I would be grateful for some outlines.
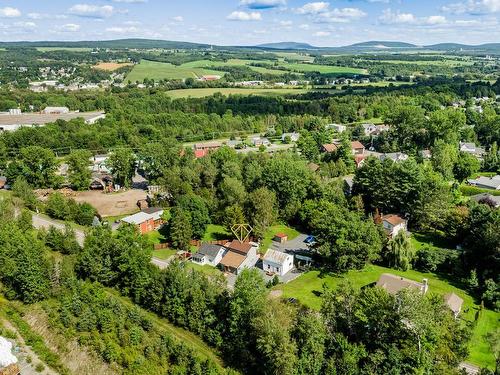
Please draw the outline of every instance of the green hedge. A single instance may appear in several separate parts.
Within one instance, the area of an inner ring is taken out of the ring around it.
[[[459,189],[463,195],[467,196],[471,196],[483,193],[488,193],[492,195],[499,196],[500,196],[500,191],[496,190],[488,189],[482,189],[477,187],[466,185],[460,185]]]

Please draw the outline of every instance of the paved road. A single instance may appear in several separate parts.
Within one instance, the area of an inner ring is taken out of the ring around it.
[[[33,214],[32,218],[33,226],[34,228],[39,229],[43,228],[48,229],[51,227],[54,227],[58,229],[64,229],[65,225],[60,222],[43,216],[39,214]],[[85,232],[78,229],[74,229],[76,239],[80,246],[83,246],[84,241],[85,237]]]
[[[170,263],[174,258],[176,256],[172,256],[165,260],[164,260],[154,257],[152,258],[151,263],[152,263],[157,266],[161,269],[163,269],[167,268]]]
[[[459,364],[459,369],[465,369],[467,374],[472,375],[474,375],[479,374],[480,370],[479,367],[476,366],[466,362],[463,362]]]

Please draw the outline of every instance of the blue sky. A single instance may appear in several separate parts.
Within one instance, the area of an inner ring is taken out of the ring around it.
[[[0,41],[34,40],[97,40],[136,37],[199,42],[223,45],[253,45],[266,42],[289,41],[305,42],[320,46],[337,46],[371,40],[395,40],[423,44],[454,42],[476,44],[488,42],[500,42],[500,0],[342,0],[320,1],[287,0],[62,0],[0,0]]]

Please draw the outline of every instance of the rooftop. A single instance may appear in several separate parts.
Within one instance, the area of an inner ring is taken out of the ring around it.
[[[75,112],[51,114],[35,113],[24,113],[15,115],[5,114],[0,114],[0,126],[4,125],[43,125],[54,122],[58,120],[64,120],[68,121],[77,118],[82,118],[86,121],[93,119],[104,114],[104,112],[100,111],[93,112]]]
[[[233,268],[237,268],[245,261],[246,257],[246,256],[230,251],[222,258],[222,259],[220,263],[224,266],[230,267]]]
[[[407,221],[398,215],[394,214],[389,214],[387,215],[383,215],[382,218],[383,221],[386,221],[392,225],[395,226],[406,222]]]
[[[292,255],[282,252],[270,249],[268,249],[263,259],[264,261],[271,262],[277,264],[284,264],[288,258],[292,256]]]
[[[229,242],[224,245],[227,249],[233,250],[237,252],[247,254],[250,250],[252,248],[252,244],[246,242],[242,243],[236,240],[232,240],[234,241]]]
[[[425,290],[425,284],[421,283],[411,280],[392,274],[384,273],[380,277],[376,284],[376,286],[380,287],[386,290],[390,294],[396,294],[400,291],[407,288],[416,289],[421,291]]]
[[[141,212],[122,218],[121,221],[127,223],[137,225],[139,225],[144,222],[153,218],[152,215],[144,212]]]
[[[197,252],[197,254],[206,255],[210,257],[216,257],[219,252],[223,247],[221,245],[217,245],[204,243],[200,247]]]
[[[462,307],[463,301],[464,300],[454,293],[449,293],[444,296],[444,300],[447,306],[455,313],[459,313]]]

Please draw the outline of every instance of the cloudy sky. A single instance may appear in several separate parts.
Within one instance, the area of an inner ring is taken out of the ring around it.
[[[371,40],[395,40],[423,44],[454,42],[475,44],[500,41],[500,0],[337,0],[314,2],[299,0],[80,0],[0,0],[0,41],[36,40],[97,40],[135,37],[198,42],[222,45],[251,45],[268,42],[287,41],[305,42],[319,46],[337,46]]]

